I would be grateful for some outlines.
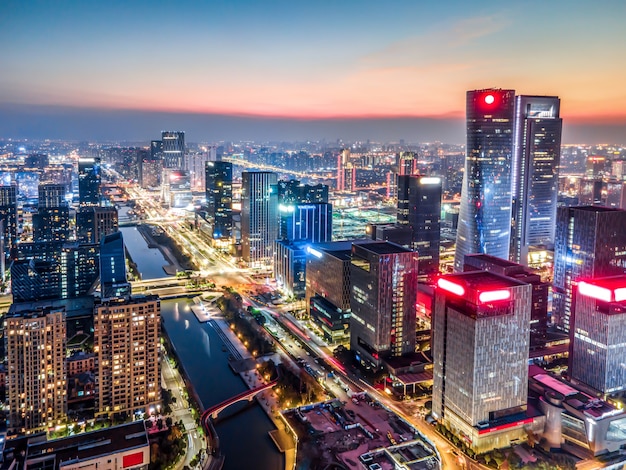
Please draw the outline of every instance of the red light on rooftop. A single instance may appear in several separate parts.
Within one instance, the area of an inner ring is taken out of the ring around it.
[[[511,294],[509,290],[495,290],[491,291],[487,291],[479,293],[479,303],[487,303],[496,301],[505,300],[509,299]]]
[[[626,300],[626,287],[622,288],[618,288],[614,289],[614,299],[616,302],[620,302]]]
[[[485,103],[489,105],[493,104],[495,102],[495,98],[494,95],[490,94],[489,94],[484,97],[484,99]]]
[[[444,290],[454,294],[458,296],[462,296],[465,294],[465,290],[463,286],[443,278],[439,278],[437,282],[438,287]]]
[[[587,282],[582,281],[578,283],[578,291],[581,295],[599,300],[606,302],[611,302],[613,299],[613,293],[610,289],[603,287],[587,283]],[[624,297],[625,291],[624,293],[620,292],[620,296]],[[618,289],[621,291],[624,289]]]

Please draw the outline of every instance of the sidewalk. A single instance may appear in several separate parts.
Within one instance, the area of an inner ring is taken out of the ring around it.
[[[292,437],[285,428],[284,422],[278,417],[279,409],[276,394],[271,390],[260,392],[257,396],[257,401],[268,415],[281,435],[283,441],[290,437],[293,442]],[[238,351],[244,359],[252,358],[252,356],[234,333],[229,327],[226,321],[222,319],[214,319],[215,323],[222,331],[228,340]],[[257,370],[244,371],[240,375],[249,388],[254,388],[266,383]],[[285,459],[285,470],[291,470],[295,468],[296,460],[296,444],[283,448]],[[277,445],[279,444],[273,439]]]

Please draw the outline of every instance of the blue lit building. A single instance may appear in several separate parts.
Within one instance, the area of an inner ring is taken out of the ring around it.
[[[297,203],[293,204],[279,204],[280,223],[279,232],[279,237],[284,240],[303,241],[307,241],[311,243],[323,243],[330,242],[332,238],[332,205],[328,203]]]
[[[223,161],[208,161],[205,168],[206,174],[206,188],[207,214],[212,233],[213,239],[217,240],[230,241],[232,237],[233,222],[232,213],[232,163]]]
[[[100,201],[101,169],[101,161],[99,157],[93,158],[80,158],[78,161],[79,205],[98,205]]]
[[[122,232],[117,232],[103,237],[100,244],[100,274],[101,292],[102,298],[119,297],[128,297],[130,294],[130,284],[127,280],[126,273],[126,263],[125,250]]]
[[[487,89],[467,91],[466,114],[467,138],[465,170],[463,180],[454,265],[455,272],[462,272],[465,254],[485,253],[504,259],[509,259],[511,224],[511,185],[515,96],[513,90]]]
[[[276,240],[274,259],[274,277],[286,296],[302,299],[305,295],[306,291],[305,275],[306,267],[306,248],[309,244],[305,241]]]

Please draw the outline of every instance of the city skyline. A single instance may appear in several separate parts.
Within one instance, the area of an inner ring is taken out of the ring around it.
[[[490,1],[468,4],[456,1],[438,5],[399,1],[384,5],[374,2],[321,3],[296,5],[285,2],[258,3],[239,0],[233,3],[165,2],[158,4],[143,2],[102,4],[68,1],[58,4],[10,2],[0,22],[0,43],[6,44],[7,73],[0,78],[0,126],[4,138],[147,139],[149,129],[179,128],[198,136],[193,140],[250,139],[361,139],[463,142],[464,91],[489,87],[512,88],[526,94],[561,96],[565,143],[621,142],[626,126],[626,98],[618,82],[624,67],[618,60],[626,34],[618,23],[626,12],[624,4],[607,0],[597,4],[555,2],[506,5]]]

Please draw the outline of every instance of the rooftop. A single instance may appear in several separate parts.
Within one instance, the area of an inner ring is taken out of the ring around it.
[[[502,276],[486,271],[471,271],[467,272],[442,276],[442,278],[454,283],[461,285],[467,290],[480,291],[498,289],[504,289],[527,284],[512,278]]]
[[[519,266],[519,264],[500,258],[491,255],[485,254],[470,254],[465,256],[464,261],[467,263],[468,260],[475,259],[491,263],[498,266],[505,267],[514,267]]]
[[[402,253],[413,252],[408,249],[394,243],[383,241],[370,241],[372,242],[360,243],[358,246],[364,249],[377,254],[387,254]]]

